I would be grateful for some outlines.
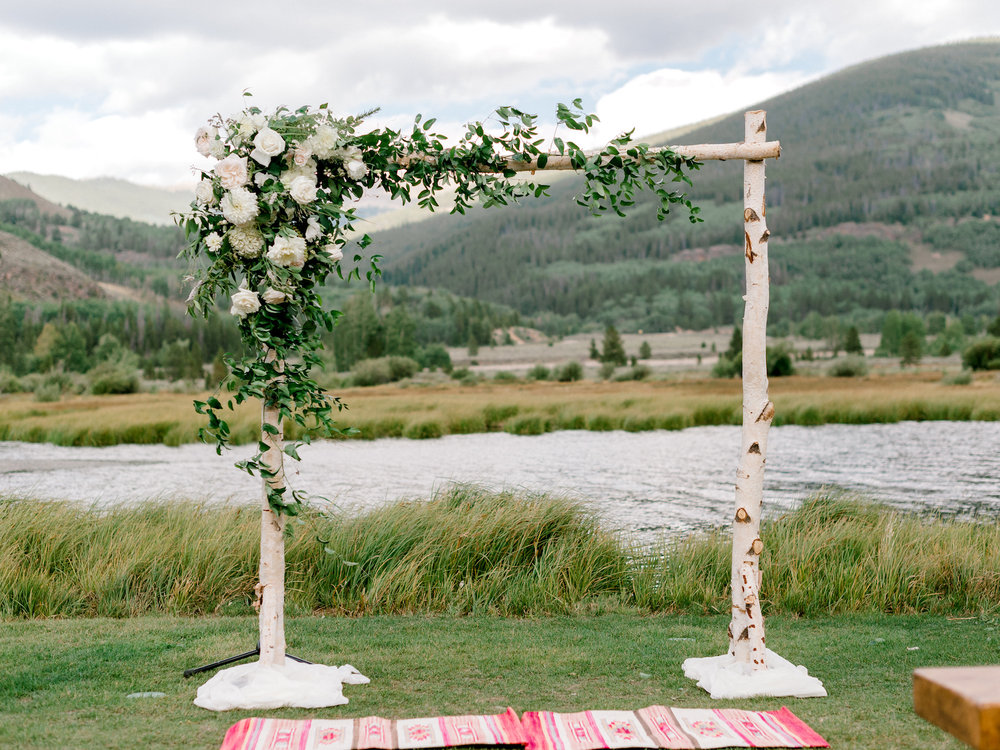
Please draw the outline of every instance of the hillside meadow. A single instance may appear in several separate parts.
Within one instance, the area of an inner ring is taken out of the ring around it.
[[[455,382],[407,383],[338,391],[345,408],[338,418],[339,425],[357,429],[356,438],[404,437],[417,439],[494,431],[529,435],[568,429],[639,431],[741,423],[740,380],[686,378],[621,382],[482,382],[471,386]],[[829,423],[861,424],[918,420],[1000,420],[1000,381],[991,373],[977,375],[966,384],[957,385],[937,371],[880,374],[861,378],[836,378],[805,375],[771,379],[771,396],[777,411],[774,424],[819,425]],[[196,414],[191,402],[208,394],[162,392],[111,396],[77,396],[50,403],[36,402],[27,394],[0,396],[0,440],[46,442],[68,446],[101,446],[125,443],[178,445],[196,441],[203,418]],[[248,443],[258,438],[259,405],[243,404],[229,418],[234,443]]]

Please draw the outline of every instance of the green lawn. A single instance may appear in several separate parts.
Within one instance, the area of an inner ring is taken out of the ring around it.
[[[685,657],[714,655],[724,652],[726,619],[719,616],[610,614],[548,618],[384,616],[353,619],[315,616],[291,619],[287,625],[290,652],[327,664],[352,663],[373,680],[370,685],[345,687],[350,705],[314,711],[297,709],[216,714],[192,706],[195,690],[207,676],[183,679],[183,669],[251,648],[256,639],[256,620],[244,617],[93,619],[7,621],[0,624],[0,748],[217,748],[229,724],[252,713],[293,718],[378,715],[393,717],[514,710],[632,709],[657,704],[692,707],[733,706],[762,711],[787,705],[838,748],[959,748],[964,746],[912,713],[911,671],[920,666],[1000,663],[1000,619],[992,617],[845,615],[804,619],[776,615],[768,619],[768,646],[822,678],[831,696],[823,699],[760,699],[714,702],[681,674],[680,664]],[[165,698],[126,699],[127,693],[160,690]]]

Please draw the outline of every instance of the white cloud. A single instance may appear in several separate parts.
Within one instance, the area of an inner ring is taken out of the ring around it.
[[[744,6],[728,0],[652,4],[645,0],[577,0],[573,4],[512,0],[501,5],[442,0],[424,4],[400,0],[377,0],[350,5],[309,0],[281,9],[269,0],[175,0],[169,4],[95,0],[85,3],[36,0],[7,9],[0,33],[0,170],[25,169],[77,176],[109,175],[171,183],[187,179],[189,164],[198,158],[191,148],[191,133],[213,113],[230,114],[245,105],[241,92],[250,88],[259,107],[326,102],[343,114],[381,105],[384,120],[404,125],[416,111],[439,116],[450,133],[467,120],[484,118],[495,105],[511,103],[549,117],[554,104],[580,95],[604,120],[597,133],[603,140],[633,126],[641,136],[746,107],[815,76],[872,57],[949,40],[1000,32],[1000,5],[992,0],[843,0],[837,3],[804,3],[799,0],[762,0],[748,17]]]
[[[636,77],[623,86],[599,99],[596,110],[601,122],[592,139],[605,141],[623,131],[634,129],[639,138],[732,112],[752,105],[804,82],[807,77],[801,74],[723,74],[713,71],[692,72],[666,68]],[[741,140],[742,133],[734,133],[733,141]]]

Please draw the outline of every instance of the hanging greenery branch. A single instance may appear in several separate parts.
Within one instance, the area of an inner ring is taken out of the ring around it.
[[[366,116],[336,118],[326,106],[277,109],[268,115],[253,105],[234,118],[215,117],[195,134],[197,151],[218,161],[202,173],[190,211],[177,217],[190,243],[183,254],[192,261],[194,286],[188,300],[190,314],[209,316],[217,299],[229,297],[247,355],[227,358],[232,391],[223,404],[219,393],[194,405],[208,420],[198,434],[220,452],[229,445],[230,428],[222,414],[249,399],[259,399],[302,428],[303,440],[285,445],[284,454],[298,460],[297,448],[312,437],[345,434],[334,422],[334,412],[344,408],[339,398],[326,394],[309,374],[320,362],[321,334],[334,328],[340,312],[325,307],[320,291],[330,276],[361,280],[369,236],[355,232],[356,210],[352,204],[368,190],[378,188],[403,204],[413,201],[434,212],[442,189],[454,190],[452,213],[462,213],[477,204],[487,208],[547,194],[548,185],[515,178],[519,171],[545,169],[550,157],[565,159],[586,178],[577,202],[595,213],[613,212],[623,217],[640,190],[649,190],[659,199],[658,218],[663,219],[674,205],[683,205],[691,222],[700,221],[698,210],[675,184],[690,184],[689,172],[701,166],[695,159],[633,142],[631,132],[618,137],[599,152],[589,154],[572,141],[553,136],[551,147],[537,134],[537,117],[509,106],[496,109],[488,123],[470,123],[461,139],[449,146],[446,136],[433,131],[435,120],[417,116],[409,134],[386,128],[362,129]],[[570,106],[559,104],[556,115],[560,128],[587,133],[598,118],[583,112],[579,99]],[[268,482],[268,503],[275,512],[294,515],[302,501],[298,493],[285,493],[284,482]],[[277,473],[262,460],[269,447],[263,440],[254,456],[236,465],[250,473],[273,479]],[[379,274],[378,254],[368,259],[364,277],[373,286]],[[344,252],[352,254],[354,265],[345,271]],[[265,423],[264,432],[278,436],[277,427]]]

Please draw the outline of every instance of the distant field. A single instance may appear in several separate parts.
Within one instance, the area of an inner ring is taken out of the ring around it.
[[[623,430],[680,429],[691,426],[741,423],[740,380],[684,377],[623,382],[482,382],[475,386],[443,381],[345,389],[337,393],[349,407],[340,417],[339,424],[357,428],[364,439],[383,437],[435,438],[447,434],[505,431],[517,434],[536,434],[564,429]],[[1000,420],[1000,381],[993,373],[979,374],[967,385],[948,385],[940,372],[874,374],[863,378],[836,378],[805,375],[771,379],[771,397],[777,408],[775,424],[873,423],[912,420]],[[164,443],[172,446],[195,441],[203,419],[193,411],[191,394],[160,393],[119,396],[79,396],[52,403],[38,403],[28,395],[0,396],[0,439],[73,445],[109,445],[123,443]],[[259,407],[247,403],[230,420],[234,442],[245,443],[258,439]]]

